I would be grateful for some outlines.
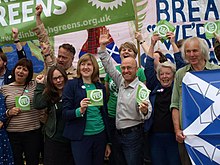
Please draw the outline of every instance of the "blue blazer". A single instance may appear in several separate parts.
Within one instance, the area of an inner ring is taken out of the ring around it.
[[[76,109],[80,107],[80,103],[83,98],[86,98],[86,90],[84,86],[83,81],[81,78],[76,78],[72,80],[68,80],[68,81],[65,86],[64,89],[62,96],[63,108],[63,112],[62,114],[65,121],[65,125],[64,129],[63,136],[71,140],[81,140],[83,136],[86,124],[87,112],[86,110],[85,113],[83,117],[76,117]],[[108,141],[109,141],[109,137],[108,120],[107,108],[106,93],[104,85],[98,82],[95,85],[97,89],[102,89],[103,91],[103,96],[104,104],[100,109],[101,114],[105,125],[105,129]]]

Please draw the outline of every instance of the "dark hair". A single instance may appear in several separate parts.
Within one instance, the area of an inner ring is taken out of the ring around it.
[[[68,81],[67,75],[65,71],[62,67],[58,66],[52,66],[48,71],[47,75],[47,79],[46,86],[44,92],[48,97],[47,96],[47,101],[50,102],[55,103],[59,101],[60,99],[59,93],[57,89],[54,85],[53,80],[53,74],[55,70],[57,70],[61,73],[64,78],[64,84]]]
[[[25,58],[23,58],[19,60],[14,67],[12,71],[12,79],[15,80],[16,80],[15,77],[15,71],[16,67],[21,66],[25,67],[27,68],[29,72],[25,82],[25,86],[26,85],[32,80],[33,76],[33,66],[32,61]]]
[[[77,68],[77,78],[81,78],[82,76],[80,72],[80,65],[82,62],[86,62],[90,60],[92,62],[94,70],[93,68],[93,72],[91,76],[91,80],[94,84],[95,83],[99,81],[99,68],[96,58],[95,59],[94,55],[87,53],[80,57],[79,61],[78,59]]]
[[[160,63],[162,63],[166,61],[167,61],[167,59],[165,55],[160,51],[156,51],[153,53],[158,53],[160,57],[159,60]]]
[[[2,61],[7,63],[7,56],[5,55],[6,54],[1,51],[0,52],[0,57],[2,60]]]
[[[62,48],[72,53],[73,56],[73,58],[76,52],[75,47],[74,49],[73,45],[66,43],[63,44],[59,46],[59,49]]]

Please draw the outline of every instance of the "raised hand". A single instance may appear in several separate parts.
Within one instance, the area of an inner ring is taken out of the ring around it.
[[[111,38],[109,34],[109,29],[108,29],[104,27],[100,29],[100,31],[99,44],[102,45],[106,46],[110,41]]]
[[[172,32],[167,32],[166,37],[167,35],[167,37],[170,41],[170,43],[175,43],[175,34]]]
[[[136,38],[138,42],[139,42],[143,41],[143,37],[141,33],[139,32],[135,32],[135,40]]]
[[[156,42],[162,38],[158,35],[160,34],[153,34],[153,36],[151,38],[151,45],[155,46],[155,44],[158,43]]]
[[[42,74],[38,75],[36,78],[36,82],[39,83],[43,84],[44,82],[45,76]]]
[[[35,10],[36,10],[35,14],[38,16],[40,16],[43,10],[43,8],[41,4],[40,4],[36,6]]]
[[[14,40],[14,41],[19,40],[18,35],[18,29],[13,27],[12,28],[12,36]]]

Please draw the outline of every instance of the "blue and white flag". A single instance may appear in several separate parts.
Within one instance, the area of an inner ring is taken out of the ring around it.
[[[188,153],[193,164],[198,165],[216,165],[220,164],[220,70],[209,70],[211,71],[193,72],[188,72],[183,79],[182,86],[182,94],[183,98],[182,103],[183,103],[182,110],[182,114],[183,132],[186,137],[185,142]]]

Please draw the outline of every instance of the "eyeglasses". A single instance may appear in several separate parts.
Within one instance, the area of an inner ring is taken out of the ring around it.
[[[64,77],[61,75],[57,77],[53,77],[53,81],[57,81],[59,78],[59,80],[63,80]]]

